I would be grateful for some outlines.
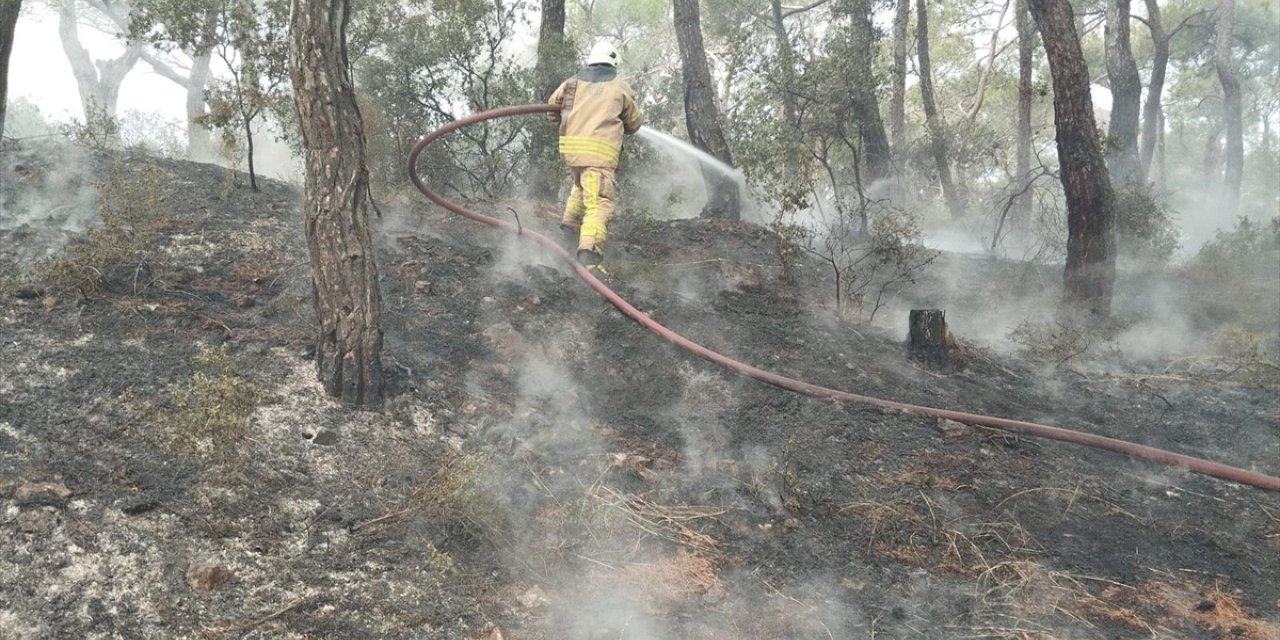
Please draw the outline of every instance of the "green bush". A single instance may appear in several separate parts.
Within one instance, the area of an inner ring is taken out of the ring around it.
[[[1115,228],[1119,254],[1133,259],[1160,264],[1167,263],[1179,247],[1177,229],[1169,215],[1167,205],[1158,198],[1147,184],[1131,182],[1115,188]]]

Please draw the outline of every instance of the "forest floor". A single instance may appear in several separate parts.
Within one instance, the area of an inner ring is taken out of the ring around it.
[[[617,312],[550,256],[513,236],[412,201],[382,204],[378,230],[388,395],[381,411],[351,411],[327,399],[315,378],[309,274],[297,190],[268,180],[256,194],[216,167],[126,153],[89,152],[49,142],[0,152],[0,552],[0,638],[432,638],[468,640],[630,640],[916,638],[1280,638],[1280,495],[1091,449],[797,395],[725,372],[660,340]],[[789,285],[777,267],[777,236],[750,224],[698,220],[656,221],[622,217],[612,230],[615,289],[659,321],[699,343],[775,372],[858,393],[1077,428],[1280,474],[1280,392],[1264,378],[1199,375],[1169,359],[1053,367],[966,338],[994,308],[1015,307],[1015,290],[1041,288],[1037,267],[962,256],[940,255],[900,305],[946,306],[964,350],[962,364],[940,372],[906,358],[901,331],[834,320],[819,268],[801,269]],[[553,211],[518,203],[523,225],[554,232]],[[1206,310],[1195,322],[1219,317],[1220,302],[1195,294]]]

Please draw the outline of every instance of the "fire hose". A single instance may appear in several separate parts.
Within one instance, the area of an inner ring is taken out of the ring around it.
[[[495,118],[557,111],[559,106],[543,104],[529,104],[492,109],[454,120],[420,137],[408,155],[408,173],[414,185],[432,202],[452,212],[470,219],[514,232],[539,244],[568,263],[582,280],[615,307],[653,333],[702,358],[738,373],[771,385],[805,395],[936,417],[966,424],[1006,430],[1105,450],[1180,467],[1203,474],[1269,490],[1280,491],[1280,478],[1249,470],[1131,442],[1069,429],[1024,421],[919,405],[862,395],[825,387],[773,373],[733,359],[693,342],[662,325],[630,304],[582,265],[556,241],[520,225],[481,214],[443,197],[428,187],[418,174],[417,163],[421,152],[434,141],[457,129]]]

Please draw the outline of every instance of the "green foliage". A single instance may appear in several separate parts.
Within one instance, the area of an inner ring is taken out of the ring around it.
[[[88,231],[85,236],[71,243],[59,254],[50,258],[45,267],[46,278],[51,289],[56,292],[77,291],[84,294],[105,289],[122,290],[136,295],[163,281],[170,264],[169,256],[157,243],[160,230],[168,223],[165,206],[171,190],[163,173],[153,166],[114,182],[99,185],[98,196],[102,225]]]
[[[1280,217],[1276,217],[1267,222],[1261,223],[1240,217],[1234,230],[1219,231],[1215,239],[1206,243],[1201,249],[1190,266],[1193,274],[1201,278],[1225,282],[1231,280],[1243,280],[1259,276],[1274,281],[1274,276],[1280,269],[1271,268],[1280,266]]]
[[[1115,225],[1119,254],[1145,263],[1166,264],[1179,247],[1178,232],[1167,211],[1167,205],[1155,195],[1149,185],[1134,183],[1126,183],[1115,188]]]
[[[227,455],[247,435],[252,414],[265,398],[264,392],[255,384],[239,375],[230,358],[225,344],[218,349],[201,343],[192,361],[197,370],[189,381],[171,390],[166,406],[157,406],[141,398],[131,389],[119,398],[126,409],[139,424],[136,433],[146,440],[172,453],[191,455],[206,459]]]

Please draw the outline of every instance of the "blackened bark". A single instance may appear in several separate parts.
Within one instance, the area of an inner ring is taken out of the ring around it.
[[[1133,58],[1130,43],[1130,0],[1108,0],[1106,22],[1104,32],[1106,65],[1113,102],[1108,128],[1107,163],[1113,182],[1121,184],[1137,180],[1139,176],[1139,166],[1137,142],[1140,108],[1141,86],[1138,70]]]
[[[873,69],[873,64],[877,49],[875,45],[875,34],[872,24],[873,7],[869,0],[853,0],[851,4],[851,75],[849,79],[855,115],[866,160],[865,176],[872,182],[886,178],[890,175],[892,159],[888,139],[880,112]]]
[[[0,0],[0,137],[4,131],[7,100],[7,87],[9,63],[17,21],[21,6],[21,0]]]
[[[1109,316],[1115,275],[1115,244],[1113,220],[1114,195],[1098,137],[1089,88],[1090,79],[1076,30],[1073,13],[1068,0],[1028,0],[1046,51],[1053,80],[1056,137],[1061,177],[1068,211],[1068,241],[1064,283],[1068,302],[1098,317]]]
[[[1234,19],[1234,0],[1220,0],[1215,60],[1216,71],[1223,90],[1223,121],[1226,136],[1224,146],[1225,170],[1223,174],[1224,206],[1228,215],[1234,216],[1238,208],[1243,174],[1243,132],[1241,90],[1230,56],[1230,50]]]
[[[346,30],[350,13],[349,0],[294,0],[290,20],[290,71],[305,153],[305,229],[311,258],[314,302],[320,325],[316,353],[319,377],[328,393],[356,406],[380,404],[383,394],[381,305],[377,273],[368,220],[369,174],[366,163],[366,141],[352,81],[346,45]]]
[[[1024,222],[1029,220],[1032,212],[1032,194],[1029,188],[1032,134],[1031,115],[1033,100],[1032,74],[1034,63],[1034,28],[1031,23],[1026,0],[1017,0],[1015,18],[1019,48],[1019,64],[1018,109],[1016,139],[1016,185],[1018,194],[1015,199],[1014,208],[1016,219]]]
[[[905,85],[908,42],[908,28],[911,0],[897,0],[893,25],[893,52],[890,106],[890,133],[893,155],[900,162],[905,158],[906,150],[905,117]]]
[[[720,114],[715,101],[715,90],[711,80],[701,33],[698,0],[674,0],[674,21],[682,65],[686,123],[691,143],[726,164],[732,164],[731,155],[722,127]],[[739,187],[732,177],[723,175],[711,168],[703,167],[703,173],[708,192],[708,202],[702,213],[704,217],[726,218],[736,220],[740,218]]]
[[[542,0],[537,56],[534,78],[534,101],[545,102],[570,72],[574,61],[565,38],[566,13],[564,0]],[[534,126],[530,140],[533,162],[530,174],[530,194],[534,199],[547,200],[555,198],[558,182],[556,178],[558,166],[555,128],[548,126]]]
[[[948,159],[946,135],[946,127],[942,117],[938,112],[933,90],[928,41],[927,0],[916,0],[917,12],[917,57],[918,55],[921,94],[931,146],[939,177],[939,182],[948,208],[953,218],[958,219],[965,216],[965,207],[954,185]]]

